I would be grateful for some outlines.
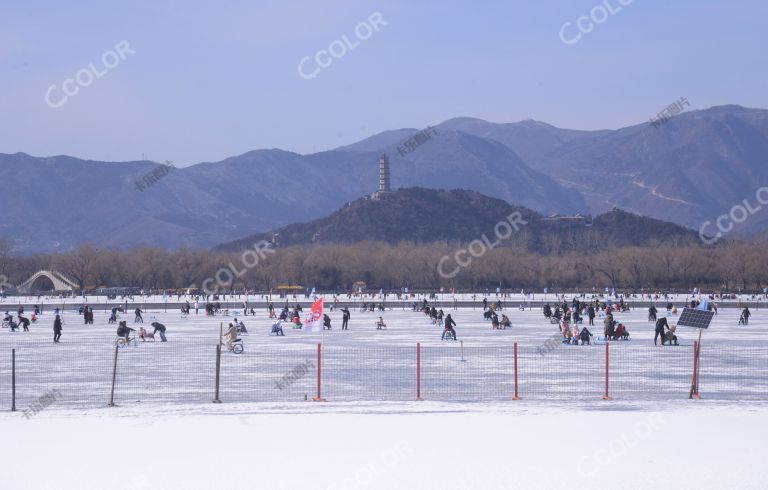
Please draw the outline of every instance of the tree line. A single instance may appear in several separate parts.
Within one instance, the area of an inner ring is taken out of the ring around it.
[[[577,253],[542,255],[517,247],[500,247],[473,252],[471,263],[462,267],[470,256],[466,252],[457,259],[456,253],[463,248],[445,243],[422,244],[404,243],[393,245],[378,242],[369,242],[350,245],[326,245],[278,248],[257,262],[245,261],[242,253],[222,253],[184,248],[171,251],[155,247],[139,247],[129,250],[101,249],[85,244],[67,252],[24,256],[14,255],[7,243],[0,244],[0,272],[13,284],[19,284],[39,270],[55,270],[65,274],[85,288],[112,287],[138,287],[156,289],[200,288],[207,278],[223,277],[224,282],[214,282],[222,290],[247,288],[253,291],[267,291],[283,284],[299,285],[325,291],[350,291],[359,280],[372,289],[398,290],[406,286],[414,290],[434,290],[441,287],[463,290],[480,290],[499,287],[509,290],[560,290],[574,288],[585,290],[608,287],[619,289],[685,289],[699,287],[715,290],[761,290],[768,285],[768,245],[733,242],[725,242],[716,246],[691,245],[684,247],[663,246],[618,248],[591,254]],[[221,269],[229,269],[237,273],[221,274]]]

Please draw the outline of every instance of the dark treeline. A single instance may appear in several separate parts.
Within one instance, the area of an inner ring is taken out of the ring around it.
[[[86,245],[65,253],[14,256],[7,245],[0,247],[0,271],[12,284],[19,284],[40,269],[51,269],[64,273],[87,288],[132,286],[155,289],[200,288],[206,279],[215,277],[220,269],[232,269],[235,273],[218,273],[224,282],[220,289],[268,290],[280,284],[300,285],[325,290],[351,290],[355,281],[362,281],[370,288],[398,289],[406,286],[413,289],[458,288],[463,290],[501,287],[516,290],[609,287],[621,288],[684,289],[694,286],[720,290],[762,290],[768,283],[768,246],[742,243],[725,243],[714,247],[690,246],[681,248],[665,246],[641,248],[627,247],[590,254],[540,255],[517,248],[495,248],[475,258],[464,252],[459,258],[464,264],[471,257],[471,264],[457,271],[456,248],[440,243],[424,245],[405,244],[391,245],[375,242],[350,245],[332,245],[282,248],[268,254],[253,267],[253,256],[245,257],[240,253],[216,253],[211,251],[182,249],[172,251],[151,247],[142,247],[127,251],[108,249],[102,250]],[[456,275],[450,278],[442,277],[438,269],[442,258],[442,272]],[[236,275],[233,284],[227,284],[230,277]]]

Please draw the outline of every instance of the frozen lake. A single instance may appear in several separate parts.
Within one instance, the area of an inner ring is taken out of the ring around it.
[[[225,350],[222,355],[220,399],[225,402],[301,402],[316,395],[317,344],[322,342],[322,397],[334,401],[407,401],[416,399],[416,344],[420,342],[420,395],[425,400],[484,402],[508,400],[514,393],[514,342],[518,344],[518,390],[522,398],[562,402],[598,400],[605,390],[605,345],[545,347],[544,341],[557,335],[557,326],[546,321],[539,309],[505,309],[514,327],[496,331],[482,317],[482,309],[444,310],[455,318],[459,342],[440,340],[442,329],[423,314],[397,308],[382,313],[353,311],[349,330],[341,331],[341,312],[330,312],[333,328],[323,333],[310,333],[285,326],[285,337],[268,336],[272,321],[263,309],[254,316],[242,317],[250,333],[244,337],[245,352],[237,356]],[[94,325],[84,325],[81,316],[66,312],[61,344],[52,343],[52,314],[44,313],[28,332],[0,331],[0,407],[10,406],[10,348],[16,348],[18,406],[23,408],[50,389],[61,391],[58,408],[88,408],[104,406],[109,398],[116,326],[107,323],[108,313],[96,311]],[[144,314],[146,328],[155,320],[167,325],[168,342],[138,342],[136,347],[120,348],[115,399],[120,406],[141,403],[203,403],[214,398],[216,347],[220,328],[235,318],[234,309],[226,316],[191,315],[183,319],[177,311],[150,310]],[[679,327],[680,347],[653,347],[654,324],[648,322],[645,308],[615,314],[615,319],[627,325],[632,341],[610,343],[610,393],[613,398],[638,401],[686,399],[692,382],[694,329]],[[754,310],[749,326],[738,326],[738,309],[723,309],[703,336],[699,385],[703,397],[737,401],[768,400],[768,348],[760,343],[768,323],[764,310]],[[313,366],[295,380],[282,386],[278,382],[296,367],[311,362]],[[382,315],[389,328],[377,331],[374,323]],[[602,335],[602,321],[599,317],[591,331],[596,336]],[[136,329],[131,313],[120,316]]]

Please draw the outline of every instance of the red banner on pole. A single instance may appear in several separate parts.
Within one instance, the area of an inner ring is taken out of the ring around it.
[[[323,327],[323,323],[322,319],[323,315],[323,298],[319,298],[319,299],[313,302],[311,306],[311,310],[310,315],[306,318],[304,326],[305,333],[306,332],[322,331]]]

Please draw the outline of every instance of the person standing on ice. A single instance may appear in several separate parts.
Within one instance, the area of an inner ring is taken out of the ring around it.
[[[742,312],[741,317],[742,315],[744,325],[748,325],[748,321],[750,316],[751,316],[751,312],[747,306],[746,305]]]
[[[648,310],[648,321],[651,322],[655,322],[657,318],[657,310],[654,305],[651,305]]]
[[[134,323],[143,323],[142,311],[140,308],[136,308],[135,311],[135,318]]]
[[[341,310],[342,312],[342,325],[341,329],[344,330],[348,330],[348,323],[350,319],[351,315],[349,310],[346,306]]]
[[[613,317],[609,309],[605,316],[604,323],[604,336],[606,340],[613,338],[615,332],[614,329],[614,322]]]
[[[445,323],[444,330],[442,335],[441,340],[445,340],[445,335],[450,332],[452,334],[454,341],[458,339],[454,328],[456,325],[455,321],[454,321],[449,313],[445,318]]]
[[[199,309],[199,302],[196,298],[194,305],[195,310],[195,314],[198,315]]]
[[[62,323],[59,315],[57,314],[55,317],[53,328],[54,334],[54,343],[59,343],[59,340],[61,336],[62,327]]]

